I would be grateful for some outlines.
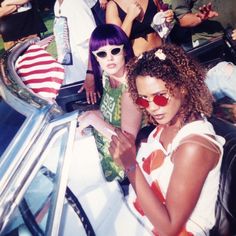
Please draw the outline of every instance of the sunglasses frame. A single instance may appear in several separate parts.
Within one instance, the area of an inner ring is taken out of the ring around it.
[[[141,107],[146,109],[147,108],[149,107],[150,102],[154,102],[155,104],[155,105],[163,107],[167,105],[170,97],[169,98],[169,94],[168,97],[167,97],[162,94],[158,94],[154,95],[152,100],[151,101],[141,96],[139,96],[136,100],[136,104]]]
[[[104,59],[108,56],[108,51],[111,55],[116,56],[118,56],[121,52],[124,47],[124,44],[120,45],[109,45],[111,46],[115,46],[108,50],[101,50],[99,49],[95,51],[92,51],[93,55],[97,57],[97,58]],[[116,53],[114,54],[111,52],[115,49],[119,49],[120,50]],[[105,53],[105,56],[99,56],[98,53]]]

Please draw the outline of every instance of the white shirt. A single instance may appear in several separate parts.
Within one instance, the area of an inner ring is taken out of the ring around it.
[[[90,9],[84,0],[64,0],[60,6],[57,0],[54,7],[55,20],[54,27],[54,33],[57,47],[58,59],[59,62],[64,65],[65,71],[65,84],[77,82],[85,79],[88,62],[88,54],[89,40],[92,32],[96,26],[94,18]]]
[[[190,123],[181,128],[167,149],[164,148],[159,141],[162,130],[157,128],[149,135],[147,143],[142,143],[138,153],[137,160],[150,186],[157,183],[160,189],[160,192],[163,197],[163,204],[164,204],[168,188],[174,165],[171,159],[172,153],[176,150],[183,139],[189,135],[197,134],[203,137],[215,144],[219,149],[221,154],[217,165],[209,173],[204,184],[197,203],[190,217],[186,223],[186,230],[194,235],[201,236],[206,236],[215,223],[215,205],[217,198],[219,184],[220,170],[223,152],[224,138],[215,134],[212,124],[205,120],[198,120]],[[130,187],[128,202],[130,207],[138,218],[148,227],[153,228],[151,223],[146,216],[141,216],[138,212],[133,203],[135,203],[136,195],[131,185]],[[147,173],[148,167],[143,163],[150,158],[150,173]],[[156,164],[151,163],[160,163],[159,166]],[[144,165],[147,170],[145,172]],[[163,158],[162,163],[160,160]]]

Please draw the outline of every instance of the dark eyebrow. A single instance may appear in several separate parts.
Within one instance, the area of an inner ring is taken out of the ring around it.
[[[150,95],[152,96],[164,94],[168,93],[168,91],[166,90],[163,90],[156,92]],[[146,95],[138,94],[139,98],[140,97],[148,98],[147,97]]]

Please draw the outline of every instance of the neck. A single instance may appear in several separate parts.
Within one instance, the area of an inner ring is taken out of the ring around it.
[[[125,69],[123,69],[121,70],[115,74],[111,75],[109,75],[110,79],[114,79],[121,82],[125,79],[127,74]]]
[[[121,85],[119,84],[126,84],[126,73],[123,73],[123,75],[117,76],[115,75],[109,76],[109,79],[111,87],[116,88],[119,86]]]

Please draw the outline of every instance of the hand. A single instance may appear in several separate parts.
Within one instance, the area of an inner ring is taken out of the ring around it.
[[[165,11],[165,17],[167,23],[168,21],[168,23],[173,21],[174,17],[174,15],[173,10],[169,10]]]
[[[96,93],[95,88],[95,83],[93,74],[86,74],[86,77],[84,83],[80,89],[79,89],[78,93],[81,93],[84,89],[86,90],[86,94],[87,102],[90,104],[95,104],[97,101],[97,97],[100,98],[101,96],[98,90]]]
[[[100,6],[104,11],[106,8],[106,7],[108,0],[99,0],[100,4]]]
[[[142,7],[138,4],[140,3],[135,2],[131,2],[133,3],[129,4],[127,11],[127,15],[132,21],[136,18],[137,20],[141,21],[143,17],[143,12]]]
[[[236,121],[236,103],[232,103],[234,104],[221,104],[220,106],[224,108],[230,109],[234,118],[235,123]]]
[[[235,40],[236,40],[236,29],[234,29],[232,33],[232,39]]]
[[[199,13],[196,13],[196,16],[200,18],[202,21],[205,20],[215,17],[219,15],[218,12],[212,10],[212,4],[210,3],[206,4],[208,5],[203,5],[203,6],[199,8]]]
[[[94,124],[99,116],[100,116],[100,111],[94,110],[89,111],[85,112],[79,116],[77,120],[78,120],[79,124],[78,131],[79,135],[83,135],[84,133],[84,129],[90,126],[93,126],[94,128]]]
[[[111,136],[110,148],[109,146],[109,151],[111,154],[115,163],[122,167],[124,169],[126,169],[130,167],[130,166],[134,166],[136,162],[136,151],[135,140],[134,136],[128,133],[117,128],[115,131],[116,135]]]

